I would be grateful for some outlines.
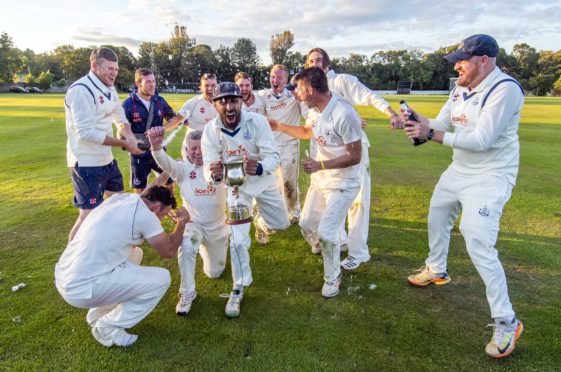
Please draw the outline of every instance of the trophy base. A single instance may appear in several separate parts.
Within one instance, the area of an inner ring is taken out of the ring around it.
[[[248,223],[252,221],[254,217],[250,216],[251,217],[239,220],[234,220],[228,219],[226,220],[226,224],[231,225],[236,225]]]

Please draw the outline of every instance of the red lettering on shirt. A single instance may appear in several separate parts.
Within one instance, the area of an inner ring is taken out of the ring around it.
[[[271,106],[271,111],[273,111],[281,109],[286,107],[287,106],[286,102],[281,102],[280,104]]]
[[[195,196],[211,196],[216,194],[216,187],[213,185],[208,185],[207,188],[195,188],[194,192],[195,194]]]
[[[466,115],[462,113],[461,115],[452,115],[452,119],[451,117],[452,122],[454,125],[467,126],[468,120],[467,116]]]
[[[227,149],[226,152],[226,156],[229,157],[240,157],[244,156],[248,154],[248,152],[244,145],[242,144],[240,144],[237,149]]]

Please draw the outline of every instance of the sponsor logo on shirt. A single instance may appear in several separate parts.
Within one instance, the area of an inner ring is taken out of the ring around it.
[[[459,93],[455,93],[453,96],[452,101],[455,102],[456,102],[459,97]]]
[[[452,122],[454,125],[467,126],[468,120],[467,116],[463,113],[459,115],[452,115]]]
[[[271,111],[274,111],[285,108],[287,106],[286,102],[281,102],[281,103],[277,105],[273,105],[270,107]]]
[[[204,114],[206,111],[204,107],[201,107],[199,111],[200,111],[201,114]]]
[[[197,176],[196,171],[192,170],[191,172],[190,170],[189,177],[192,180],[196,179]]]
[[[314,137],[316,138],[316,142],[321,145],[325,146],[327,142],[326,138],[322,136],[316,136],[318,137]]]
[[[216,193],[216,188],[214,185],[210,185],[210,184],[205,188],[195,188],[194,193],[195,191],[195,196],[208,196],[215,195]]]
[[[99,99],[100,104],[104,104],[105,101],[103,95],[102,97],[100,94]]]
[[[226,152],[226,157],[242,157],[248,154],[248,152],[244,145],[242,144],[241,144],[235,149],[227,149]]]

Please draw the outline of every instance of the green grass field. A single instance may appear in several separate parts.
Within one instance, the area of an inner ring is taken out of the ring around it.
[[[197,297],[188,318],[177,317],[174,312],[179,281],[176,260],[162,260],[145,244],[144,264],[169,268],[172,276],[171,288],[153,312],[131,331],[141,336],[135,345],[126,349],[101,347],[93,338],[84,318],[87,311],[73,308],[62,300],[53,284],[54,266],[65,246],[69,231],[78,213],[71,203],[72,190],[65,158],[66,138],[62,95],[3,95],[0,101],[0,370],[193,370],[414,371],[445,370],[460,371],[519,370],[549,371],[561,369],[561,159],[561,100],[552,98],[527,98],[520,130],[521,160],[518,183],[503,215],[497,247],[507,274],[512,302],[526,329],[512,355],[504,360],[490,360],[483,351],[493,331],[485,326],[491,322],[484,287],[465,250],[463,239],[455,227],[448,264],[453,283],[443,287],[413,288],[406,283],[406,276],[422,265],[427,253],[426,215],[432,189],[452,158],[450,149],[431,143],[414,149],[401,131],[390,130],[384,117],[373,108],[358,108],[368,125],[373,186],[369,243],[372,261],[351,273],[345,271],[341,295],[326,301],[320,295],[323,270],[320,257],[312,255],[295,225],[273,237],[268,247],[253,246],[251,252],[254,283],[246,292],[240,318],[231,321],[224,316],[225,299],[218,296],[229,291],[231,284],[229,265],[221,278],[214,281],[197,272]],[[409,104],[424,114],[436,116],[445,96],[409,96]],[[113,149],[127,183],[129,175],[128,155],[118,149]],[[165,97],[176,110],[188,97],[173,95]],[[169,152],[178,157],[180,139],[174,141]],[[10,287],[24,281],[28,286],[14,293]],[[307,176],[301,175],[302,196],[308,183]],[[388,96],[394,108],[401,97]]]

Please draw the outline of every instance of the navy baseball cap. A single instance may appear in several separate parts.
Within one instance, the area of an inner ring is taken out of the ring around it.
[[[285,85],[285,88],[290,91],[292,92],[292,91],[296,90],[297,86],[297,80],[300,74],[300,71],[298,71],[298,72],[294,74],[289,83]]]
[[[485,55],[489,57],[496,57],[499,50],[499,46],[494,38],[485,34],[477,34],[468,37],[461,42],[459,48],[454,52],[443,57],[448,61],[452,63],[455,63],[461,60],[468,59],[473,56],[481,56]]]
[[[222,82],[215,87],[213,94],[212,100],[215,101],[224,97],[234,96],[235,97],[243,97],[237,84],[233,82]]]

